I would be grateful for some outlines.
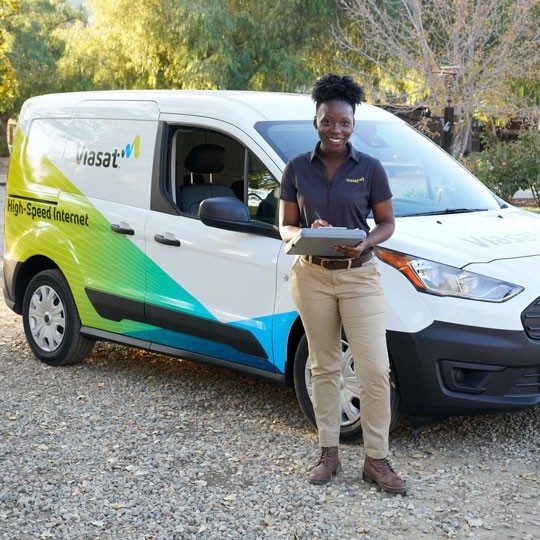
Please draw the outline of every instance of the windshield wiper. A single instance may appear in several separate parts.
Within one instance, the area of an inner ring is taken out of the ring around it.
[[[442,215],[462,213],[467,213],[485,211],[489,209],[483,208],[447,208],[447,209],[432,211],[421,212],[408,214],[405,214],[401,217],[421,216]]]

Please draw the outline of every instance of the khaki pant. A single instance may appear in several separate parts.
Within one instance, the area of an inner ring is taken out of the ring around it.
[[[377,264],[372,261],[358,268],[339,270],[329,270],[309,262],[304,257],[299,257],[293,267],[291,278],[292,296],[303,322],[308,342],[313,388],[313,402],[320,447],[338,446],[341,419],[340,404],[340,380],[342,355],[341,338],[342,324],[355,361],[354,367],[359,386],[361,417],[365,454],[373,458],[385,458],[388,454],[388,436],[390,421],[390,400],[389,363],[385,335],[385,305]]]

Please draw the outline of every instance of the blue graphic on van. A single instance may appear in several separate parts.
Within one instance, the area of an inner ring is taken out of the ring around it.
[[[246,365],[270,372],[284,373],[287,359],[287,344],[291,328],[298,315],[296,311],[275,314],[223,324],[248,330],[256,338],[267,353],[268,360],[238,351],[233,346],[181,332],[155,327],[151,331],[150,340],[158,344],[203,355]],[[141,336],[136,332],[131,332],[130,336],[148,340],[147,336]]]
[[[241,364],[272,372],[276,371],[273,365],[270,361],[244,353],[237,351],[234,347],[206,339],[182,333],[164,329],[155,329],[151,331],[151,341],[156,343],[206,356]]]

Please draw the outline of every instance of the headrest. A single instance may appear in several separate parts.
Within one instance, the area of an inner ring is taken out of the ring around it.
[[[201,174],[217,173],[223,169],[225,152],[223,147],[213,144],[202,144],[192,148],[186,158],[184,163],[185,167],[189,172]]]

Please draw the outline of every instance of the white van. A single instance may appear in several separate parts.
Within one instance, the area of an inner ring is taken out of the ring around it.
[[[317,136],[312,124],[314,105],[307,95],[213,91],[121,91],[49,95],[29,99],[22,108],[9,170],[5,208],[4,293],[7,304],[22,317],[29,344],[38,358],[51,365],[64,365],[83,360],[96,340],[108,340],[245,372],[294,386],[302,408],[313,423],[309,361],[302,323],[290,298],[289,278],[293,257],[285,254],[276,226],[280,178],[287,159],[314,146]],[[540,403],[540,217],[506,205],[437,146],[391,114],[366,104],[357,108],[353,145],[380,160],[388,173],[396,217],[396,233],[377,252],[387,300],[387,333],[393,380],[392,410],[394,424],[401,410],[415,426],[438,418],[510,410]],[[353,438],[361,435],[359,402],[353,360],[343,335],[342,438]]]

